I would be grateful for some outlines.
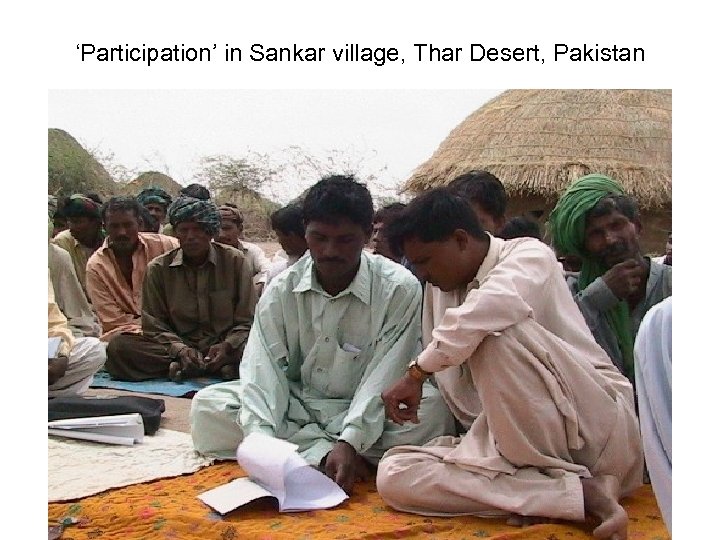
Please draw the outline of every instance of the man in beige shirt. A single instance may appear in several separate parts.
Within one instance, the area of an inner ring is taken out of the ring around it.
[[[68,221],[69,229],[61,232],[53,238],[52,242],[70,253],[78,280],[86,294],[86,264],[91,255],[102,245],[104,238],[100,213],[100,204],[89,197],[75,193],[65,203],[62,210]]]
[[[239,364],[250,329],[257,299],[253,286],[250,264],[241,251],[211,241],[219,227],[219,214],[213,202],[181,196],[170,207],[168,213],[180,246],[153,260],[148,265],[143,285],[141,322],[142,334],[119,334],[108,345],[107,371],[115,378],[127,380],[141,380],[163,377],[179,380],[204,374],[218,374],[227,379],[237,378]]]
[[[445,311],[424,312],[424,350],[403,377],[383,393],[387,415],[396,422],[416,421],[423,379],[433,374],[450,409],[467,432],[461,438],[440,437],[423,446],[399,446],[388,451],[378,467],[377,491],[391,506],[404,511],[431,514],[510,515],[513,522],[543,518],[584,520],[587,513],[601,521],[594,533],[597,538],[626,538],[628,518],[618,499],[642,484],[642,454],[631,385],[595,341],[569,291],[551,248],[535,239],[500,240],[484,233],[467,202],[443,188],[430,191],[412,202],[388,232],[391,243],[400,246],[420,276],[441,289],[445,295]]]
[[[103,244],[89,259],[86,271],[87,290],[102,325],[101,341],[109,341],[115,336],[122,333],[137,334],[141,333],[141,299],[142,285],[147,267],[150,260],[180,246],[176,238],[157,234],[139,232],[141,215],[140,203],[135,197],[112,197],[103,208],[103,220],[105,229],[108,235]]]
[[[48,271],[48,336],[49,342],[55,338],[60,341],[56,349],[48,359],[48,397],[70,396],[80,394],[89,388],[93,376],[102,366],[105,361],[105,350],[97,338],[91,337],[75,338],[67,324],[67,320],[58,307],[55,301],[53,285]]]

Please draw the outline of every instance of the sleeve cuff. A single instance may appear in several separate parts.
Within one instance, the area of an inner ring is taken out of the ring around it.
[[[370,444],[364,445],[364,436],[362,431],[352,426],[346,426],[343,430],[339,438],[339,440],[343,441],[349,444],[359,453],[365,452],[371,446]]]
[[[605,311],[615,306],[620,301],[607,285],[602,277],[602,275],[594,280],[591,284],[581,291],[581,295],[582,301],[586,302],[595,309],[601,311]]]
[[[300,454],[310,466],[318,466],[323,459],[334,447],[335,443],[326,439],[322,439],[317,441],[309,448]]]
[[[418,356],[417,365],[424,371],[430,373],[441,371],[452,365],[447,356],[434,346],[433,342]]]

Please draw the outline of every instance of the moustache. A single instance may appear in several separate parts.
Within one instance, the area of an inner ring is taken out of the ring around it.
[[[601,258],[613,257],[627,253],[628,247],[625,242],[618,242],[609,246],[601,252]]]
[[[342,259],[332,257],[334,258],[322,258],[318,259],[318,263],[342,263],[346,262]]]

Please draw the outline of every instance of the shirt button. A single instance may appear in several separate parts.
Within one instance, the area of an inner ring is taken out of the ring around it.
[[[329,342],[329,337],[325,337],[325,340],[324,340],[326,343]]]

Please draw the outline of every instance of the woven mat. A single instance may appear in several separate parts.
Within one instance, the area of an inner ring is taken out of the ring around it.
[[[280,514],[269,500],[261,500],[221,517],[195,497],[202,492],[245,475],[235,463],[224,462],[203,469],[189,476],[161,480],[109,491],[71,503],[49,504],[49,522],[54,523],[66,517],[75,517],[79,522],[64,530],[63,540],[110,539],[125,540],[146,539],[220,540],[261,539],[344,540],[390,538],[406,538],[524,540],[572,540],[592,538],[592,525],[570,523],[536,525],[520,529],[506,525],[503,520],[472,517],[432,518],[396,512],[383,503],[372,482],[360,483],[349,500],[334,509],[294,514]],[[622,501],[630,516],[629,538],[636,540],[670,540],[669,535],[664,525],[650,486],[643,486],[631,497]]]
[[[142,443],[130,446],[104,444],[95,442],[48,437],[48,501],[70,500],[95,494],[112,488],[131,485],[166,477],[173,477],[192,472],[210,464],[214,460],[202,456],[194,451],[190,434],[160,428],[153,436],[145,436]]]
[[[224,381],[216,377],[200,377],[183,381],[177,383],[167,378],[133,382],[113,380],[107,372],[101,371],[95,375],[91,384],[91,388],[108,388],[127,391],[149,394],[157,394],[175,397],[190,397],[203,388],[212,384],[216,384]]]

